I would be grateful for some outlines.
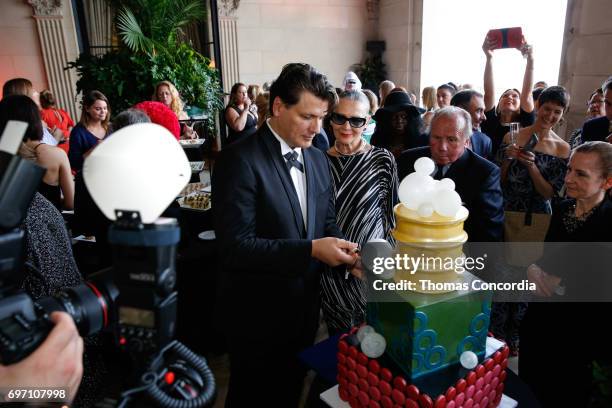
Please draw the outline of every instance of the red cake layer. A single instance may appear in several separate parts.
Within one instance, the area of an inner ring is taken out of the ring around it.
[[[506,345],[473,369],[467,375],[448,387],[445,393],[434,398],[420,391],[415,385],[407,383],[405,379],[400,376],[394,376],[388,368],[382,367],[378,359],[370,359],[354,346],[349,345],[345,340],[347,334],[340,338],[338,346],[338,373],[337,377],[340,398],[349,403],[351,407],[384,408],[395,408],[399,407],[414,408],[493,408],[498,406],[502,397],[508,361],[509,349]]]

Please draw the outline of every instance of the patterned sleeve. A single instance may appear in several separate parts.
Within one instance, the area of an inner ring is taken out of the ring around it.
[[[82,279],[72,253],[71,243],[61,215],[53,205],[37,193],[30,204],[23,225],[25,235],[27,260],[22,287],[34,298],[51,295],[64,288],[78,285]]]
[[[385,150],[388,164],[388,169],[387,169],[390,181],[385,202],[386,207],[384,212],[387,238],[393,245],[394,241],[391,232],[395,227],[395,222],[394,207],[399,201],[398,194],[399,182],[396,162],[392,154]]]

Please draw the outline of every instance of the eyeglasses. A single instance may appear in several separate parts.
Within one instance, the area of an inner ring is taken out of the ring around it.
[[[367,119],[360,117],[353,117],[347,118],[346,116],[336,113],[332,113],[330,118],[332,122],[336,124],[341,126],[345,124],[347,120],[352,128],[359,128],[363,127],[366,123]]]

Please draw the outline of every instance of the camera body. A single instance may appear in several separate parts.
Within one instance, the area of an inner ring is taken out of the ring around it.
[[[34,300],[21,290],[25,252],[24,231],[19,228],[45,171],[41,166],[4,151],[0,151],[0,364],[12,364],[26,357],[42,343],[53,326],[48,315],[54,311],[64,311],[71,315],[81,335],[86,336],[104,330],[111,331],[118,345],[136,356],[144,359],[169,343],[174,336],[176,315],[177,295],[174,289],[176,281],[175,261],[176,247],[180,239],[180,231],[176,220],[160,218],[153,224],[143,224],[137,211],[116,211],[117,220],[110,228],[109,240],[113,246],[114,266],[96,275],[92,280],[54,295]]]
[[[45,338],[53,325],[49,321],[49,314],[54,311],[64,311],[71,315],[81,335],[86,336],[103,330],[110,331],[121,349],[128,351],[137,360],[144,360],[168,344],[174,337],[177,304],[175,260],[176,246],[180,237],[179,227],[174,219],[160,219],[159,223],[143,225],[135,212],[119,212],[122,214],[111,228],[109,237],[114,249],[114,267],[96,274],[93,279],[80,285],[34,301],[26,294],[18,290],[19,283],[7,284],[3,279],[2,288],[4,295],[0,300],[0,363],[9,364],[19,361],[34,351]],[[0,246],[2,253],[23,253],[23,231],[14,231],[1,237]]]
[[[180,230],[176,219],[158,218],[159,213],[152,215],[150,207],[142,210],[148,223],[143,223],[138,211],[115,211],[116,220],[110,228],[108,237],[113,249],[113,267],[95,274],[90,280],[77,286],[65,289],[56,294],[35,300],[22,290],[25,253],[25,233],[20,228],[46,169],[15,155],[28,124],[9,121],[0,140],[0,364],[6,365],[16,363],[29,355],[43,343],[54,325],[48,316],[54,311],[63,311],[71,315],[81,337],[104,331],[110,332],[120,348],[126,351],[136,364],[136,372],[132,373],[132,380],[137,386],[121,394],[119,406],[124,406],[137,394],[144,394],[148,400],[145,406],[200,407],[211,404],[215,395],[215,381],[206,361],[174,339],[177,303],[175,258],[177,245],[180,239]],[[123,131],[123,139],[129,140],[133,133],[160,133],[160,127],[144,125],[137,129]],[[173,145],[181,154],[179,164],[185,169],[177,174],[182,181],[189,167],[181,147]],[[173,137],[163,130],[161,138],[174,144]],[[173,382],[164,381],[164,374],[172,373]],[[117,131],[110,143],[123,140]],[[34,265],[28,266],[36,273]]]
[[[131,354],[147,356],[159,350],[169,343],[174,337],[177,306],[176,277],[175,261],[176,255],[176,246],[180,239],[180,231],[176,219],[160,218],[155,223],[143,225],[136,212],[117,211],[117,221],[110,229],[109,240],[113,247],[114,266],[111,271],[112,280],[118,291],[114,306],[111,311],[111,319],[114,323],[114,332],[117,343],[122,349],[127,349]]]

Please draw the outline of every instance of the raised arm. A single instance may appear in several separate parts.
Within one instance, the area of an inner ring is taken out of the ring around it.
[[[484,53],[486,57],[486,61],[484,73],[484,96],[485,112],[494,108],[495,102],[494,82],[492,60],[494,47],[496,43],[494,40],[492,40],[487,36],[484,41],[482,47]]]
[[[520,50],[524,57],[526,57],[527,61],[524,75],[520,101],[520,106],[522,110],[529,113],[534,110],[534,102],[532,93],[533,83],[533,75],[534,67],[533,50],[531,45],[527,44],[523,37],[523,43]]]
[[[245,128],[250,107],[251,103],[248,97],[244,103],[245,108],[240,115],[236,110],[232,109],[227,109],[225,115],[226,121],[228,125],[234,130],[238,132],[243,130]]]

